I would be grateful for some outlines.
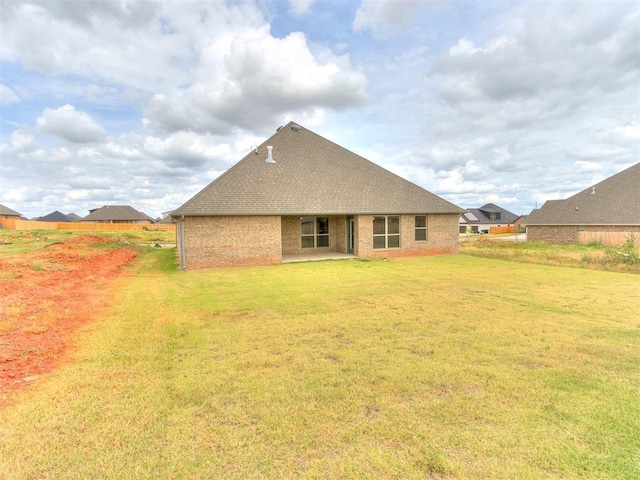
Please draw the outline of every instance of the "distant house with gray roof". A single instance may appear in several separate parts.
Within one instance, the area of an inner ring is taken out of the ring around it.
[[[527,240],[534,242],[540,241],[555,244],[568,244],[597,242],[610,245],[620,245],[631,235],[640,236],[640,162],[564,200],[552,200],[545,202],[541,208],[533,210],[527,218]]]
[[[64,214],[59,211],[54,211],[45,216],[39,217],[36,219],[37,221],[52,222],[72,222],[74,221],[65,214]]]
[[[124,223],[145,224],[155,222],[152,218],[128,205],[106,205],[96,209],[90,210],[90,214],[80,220],[82,222],[113,223]]]
[[[489,233],[491,227],[509,227],[514,225],[519,216],[503,208],[492,203],[488,203],[479,208],[469,208],[460,215],[460,225],[459,229],[460,233]]]
[[[177,223],[178,252],[182,269],[281,263],[286,256],[305,254],[312,255],[335,252],[363,258],[379,258],[458,251],[458,217],[463,210],[455,205],[328,140],[292,122],[278,129],[276,133],[172,213]]]

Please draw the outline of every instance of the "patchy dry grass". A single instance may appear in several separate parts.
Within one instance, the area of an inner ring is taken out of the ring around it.
[[[460,248],[461,253],[475,256],[546,265],[564,266],[633,273],[640,273],[640,262],[635,263],[618,261],[629,249],[624,247],[614,248],[596,244],[586,245],[551,245],[544,243],[504,241],[498,238],[485,238],[478,237],[461,243]],[[636,259],[640,254],[640,249],[631,247]]]
[[[39,382],[14,405],[0,412],[0,478],[493,478],[637,478],[640,474],[640,333],[638,276],[573,268],[559,268],[455,255],[376,261],[341,261],[182,272],[171,269],[170,250],[145,253],[137,267],[114,288],[114,312],[81,338],[76,363]]]

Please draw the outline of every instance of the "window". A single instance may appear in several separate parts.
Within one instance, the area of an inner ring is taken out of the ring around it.
[[[415,241],[427,241],[427,215],[419,215],[415,217]]]
[[[400,216],[374,216],[373,221],[373,249],[394,248],[398,248],[400,245]]]
[[[498,212],[490,212],[489,216],[490,220],[499,220],[500,218],[500,213]]]
[[[329,217],[301,217],[300,221],[301,227],[301,248],[329,247]]]

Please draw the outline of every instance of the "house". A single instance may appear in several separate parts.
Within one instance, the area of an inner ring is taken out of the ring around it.
[[[640,237],[640,162],[564,200],[552,200],[545,202],[541,208],[533,210],[527,218],[527,242],[545,242],[553,244],[571,244],[596,242],[608,245],[621,245],[632,234]]]
[[[35,220],[39,221],[50,222],[73,222],[73,220],[66,215],[58,211],[54,211],[47,215],[42,217],[39,217]]]
[[[0,219],[4,218],[11,219],[15,219],[17,220],[21,218],[21,214],[1,204],[0,205]]]
[[[468,209],[460,215],[459,224],[459,233],[489,233],[492,227],[510,227],[514,225],[519,216],[510,212],[507,210],[492,203],[488,203],[479,208],[472,208]]]
[[[525,215],[520,215],[514,222],[514,226],[515,232],[520,232],[524,233],[526,230],[526,226],[527,216]]]
[[[154,222],[152,218],[128,205],[106,205],[96,209],[90,210],[90,214],[80,220],[80,222],[114,223],[125,223],[146,224]]]
[[[199,268],[282,263],[293,255],[314,255],[337,253],[363,258],[381,258],[458,251],[457,223],[462,209],[301,126],[292,122],[286,125],[172,213],[177,222],[177,240],[181,268]]]

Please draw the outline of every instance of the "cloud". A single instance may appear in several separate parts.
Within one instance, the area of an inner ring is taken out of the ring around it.
[[[67,104],[57,109],[46,108],[37,120],[37,125],[40,131],[52,134],[73,143],[87,143],[103,141],[106,137],[106,130],[88,114],[84,112],[78,111],[71,105]]]
[[[218,35],[233,31],[240,25],[254,25],[263,21],[255,6],[247,2],[228,4],[224,2],[190,3],[188,9],[183,2],[121,1],[71,2],[64,0],[49,0],[43,1],[25,0],[21,2],[5,2],[0,20],[0,27],[3,33],[0,45],[0,58],[20,63],[28,68],[52,76],[72,74],[114,83],[122,87],[147,92],[170,89],[186,84],[190,79],[202,48]]]
[[[313,4],[314,0],[289,0],[290,8],[291,13],[295,16],[304,16],[310,13],[312,4]]]
[[[35,138],[33,134],[20,129],[11,132],[10,142],[0,144],[0,153],[7,154],[14,154],[32,150],[35,145]]]
[[[20,98],[17,96],[11,88],[3,84],[0,84],[0,104],[4,104],[15,103],[20,102]]]
[[[409,22],[411,16],[418,8],[421,2],[418,0],[363,0],[356,13],[352,26],[354,31],[359,32],[370,30],[377,32],[383,32],[387,30],[398,30]]]
[[[598,138],[605,141],[616,143],[639,142],[640,140],[640,122],[631,122],[621,125],[616,125],[607,129],[598,132]]]
[[[271,126],[292,115],[309,115],[317,108],[337,111],[364,104],[367,99],[366,91],[367,81],[364,75],[350,67],[348,57],[332,55],[323,50],[321,60],[311,53],[304,34],[296,31],[281,39],[272,37],[265,28],[247,31],[243,34],[221,39],[203,52],[200,72],[210,72],[204,80],[170,94],[159,94],[154,96],[145,110],[145,120],[149,126],[164,132],[187,130],[202,133],[224,134],[238,127],[247,130],[258,130],[267,125]]]

